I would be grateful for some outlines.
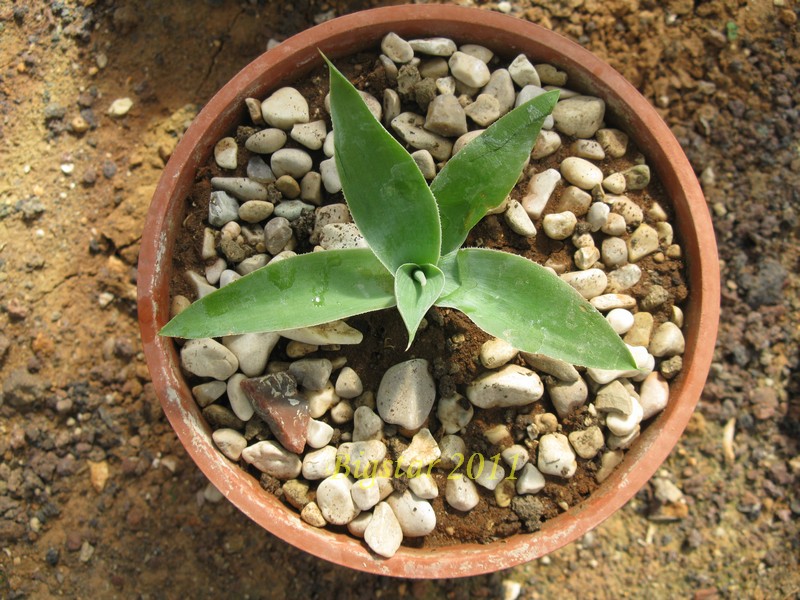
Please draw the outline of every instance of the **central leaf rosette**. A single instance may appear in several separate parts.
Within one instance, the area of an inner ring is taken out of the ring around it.
[[[543,124],[558,100],[558,91],[547,92],[510,111],[450,158],[429,186],[414,160],[401,144],[374,118],[355,87],[325,58],[330,70],[330,99],[336,165],[350,213],[370,248],[330,250],[300,255],[267,265],[192,304],[163,328],[161,335],[201,338],[261,331],[281,331],[317,325],[396,305],[408,330],[409,347],[426,312],[434,305],[461,310],[486,332],[506,341],[519,350],[543,354],[577,365],[606,369],[625,370],[637,367],[627,348],[600,313],[560,278],[524,257],[487,249],[461,247],[471,229],[492,209],[502,203],[517,182]]]

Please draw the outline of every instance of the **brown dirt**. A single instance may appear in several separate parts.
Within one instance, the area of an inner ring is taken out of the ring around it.
[[[559,595],[596,597],[793,598],[798,594],[800,388],[798,374],[800,327],[798,221],[798,7],[795,0],[626,1],[568,0],[511,2],[512,14],[549,26],[597,52],[630,79],[662,111],[702,179],[718,234],[723,282],[723,316],[714,367],[692,424],[659,473],[683,490],[684,508],[659,505],[650,486],[594,532],[544,559],[494,575],[451,581],[414,582],[372,577],[333,566],[303,554],[252,524],[228,504],[203,501],[204,478],[186,457],[152,395],[138,340],[133,299],[138,232],[162,164],[193,110],[266,46],[269,36],[283,37],[311,25],[315,16],[332,9],[337,15],[365,6],[361,3],[158,2],[121,0],[0,3],[0,380],[3,388],[0,433],[0,598],[94,597],[195,598],[226,596],[259,598],[502,597],[502,580],[520,582],[524,599]],[[118,121],[104,115],[113,98],[133,97],[132,113]],[[70,125],[81,112],[95,127],[79,135]],[[734,425],[733,448],[723,450],[723,428]],[[61,164],[75,164],[72,174],[61,173]]]

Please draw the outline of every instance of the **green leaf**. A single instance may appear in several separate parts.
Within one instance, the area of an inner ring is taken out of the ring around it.
[[[535,143],[544,120],[552,111],[557,101],[559,92],[553,91],[541,95],[516,108],[497,121],[449,160],[430,185],[438,204],[442,226],[442,255],[452,252],[462,245],[472,227],[491,209],[499,205],[514,187]]]
[[[395,294],[398,309],[410,335],[407,349],[411,346],[420,323],[425,314],[439,297],[445,284],[445,277],[441,270],[434,265],[428,264],[420,266],[413,264],[405,264],[398,269],[395,275]]]
[[[577,365],[603,369],[624,370],[637,368],[627,348],[602,315],[568,284],[539,265],[523,257],[490,249],[464,249],[442,258],[439,265],[449,283],[436,305],[460,310],[469,316],[475,324],[488,333],[504,340],[520,350],[533,353],[540,353]]]
[[[438,261],[441,244],[440,222],[436,202],[421,172],[409,154],[383,127],[370,112],[358,92],[328,60],[330,71],[330,96],[334,138],[335,158],[344,194],[354,221],[374,253],[390,272],[394,273],[404,264],[434,264]]]
[[[270,264],[200,299],[174,318],[160,331],[161,335],[186,338],[202,338],[254,332],[277,331],[317,325],[380,309],[395,306],[393,277],[369,249],[347,249],[308,253]]]

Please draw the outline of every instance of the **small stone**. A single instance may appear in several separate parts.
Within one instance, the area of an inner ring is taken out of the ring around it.
[[[423,79],[429,78],[435,80],[449,75],[449,69],[446,59],[439,57],[422,60],[418,68],[420,75]]]
[[[309,122],[309,108],[308,103],[302,94],[294,88],[285,87],[276,91],[261,104],[263,118],[270,126],[285,130],[290,130],[294,124]]]
[[[360,378],[356,372],[350,367],[344,367],[340,372],[335,384],[336,394],[342,398],[354,398],[360,395],[363,391],[363,386]]]
[[[249,464],[253,465],[261,471],[278,479],[285,480],[296,478],[301,473],[302,465],[300,458],[295,454],[288,451],[275,441],[260,441],[242,450],[242,458]]]
[[[663,410],[667,405],[669,398],[669,385],[662,375],[654,372],[645,378],[641,385],[639,393],[639,401],[643,411],[642,420],[646,420],[651,418]]]
[[[401,64],[408,63],[414,56],[414,50],[411,44],[394,33],[390,32],[381,40],[381,51],[394,62]]]
[[[319,507],[316,502],[312,501],[304,506],[301,511],[300,516],[303,521],[314,527],[320,528],[324,527],[327,523]]]
[[[642,274],[641,268],[637,265],[633,264],[629,264],[620,267],[607,274],[607,286],[606,291],[616,293],[630,289],[640,281]]]
[[[284,497],[288,503],[299,510],[302,510],[311,500],[310,487],[308,483],[296,479],[292,479],[285,482],[281,487]]]
[[[543,372],[565,382],[575,382],[579,380],[580,376],[578,372],[573,365],[561,360],[552,358],[542,354],[522,352],[520,354],[527,364],[538,371]]]
[[[518,355],[518,350],[504,340],[497,338],[491,338],[482,344],[480,351],[479,358],[482,365],[488,369],[494,369],[506,364]]]
[[[214,286],[209,284],[204,277],[192,271],[187,271],[184,275],[186,280],[193,288],[198,299],[201,298],[217,290]],[[114,300],[113,294],[104,293],[108,295],[101,295],[99,300],[102,307],[104,307]]]
[[[214,156],[216,164],[223,169],[235,170],[238,165],[237,161],[238,149],[236,141],[233,137],[226,137],[218,141],[214,148]]]
[[[221,397],[226,391],[226,383],[223,381],[211,381],[192,387],[192,393],[199,406],[202,408],[212,403]]]
[[[642,223],[644,216],[642,209],[634,202],[625,196],[612,196],[607,199],[612,208],[612,212],[621,215],[624,219],[626,226],[631,227],[637,227]]]
[[[293,235],[293,231],[289,221],[283,217],[275,217],[268,221],[264,229],[265,237],[265,243],[267,252],[274,255],[283,250]]]
[[[437,161],[444,161],[451,157],[453,147],[453,143],[445,137],[428,131],[424,128],[426,119],[420,115],[409,112],[403,112],[390,122],[392,128],[404,142],[417,149],[428,150]]]
[[[248,397],[241,388],[241,382],[247,378],[242,373],[236,373],[228,379],[226,389],[230,406],[234,413],[241,421],[246,422],[250,420],[254,413],[254,409]]]
[[[332,364],[330,360],[323,358],[319,359],[301,359],[290,364],[289,368],[289,372],[295,379],[300,386],[305,389],[318,391],[324,389],[328,382],[332,371]]]
[[[646,165],[636,165],[622,172],[622,174],[625,178],[626,182],[626,186],[628,190],[640,190],[646,188],[650,181],[650,168]]]
[[[590,207],[587,213],[586,218],[592,232],[598,232],[606,223],[610,214],[610,208],[607,204],[600,202],[595,202]]]
[[[239,362],[239,368],[247,377],[255,377],[261,375],[266,367],[267,362],[272,351],[279,340],[279,334],[266,332],[264,333],[252,333],[223,337],[223,343],[237,358]]]
[[[109,478],[109,469],[107,461],[101,461],[97,462],[91,461],[87,461],[89,466],[90,482],[94,490],[98,493],[102,492]]]
[[[494,491],[505,478],[506,474],[504,467],[494,462],[488,462],[482,465],[478,460],[478,466],[473,468],[477,469],[477,472],[473,472],[475,483],[488,490]]]
[[[613,309],[606,315],[606,319],[616,333],[620,335],[624,335],[633,327],[635,322],[634,315],[626,309]]]
[[[675,356],[661,362],[659,369],[663,377],[668,380],[673,379],[682,369],[682,356]]]
[[[365,532],[372,518],[372,512],[362,512],[350,522],[347,525],[348,532],[352,535],[359,538],[364,538]]]
[[[577,463],[575,459],[575,455],[569,443],[567,436],[556,433],[551,433],[541,437],[539,441],[537,466],[540,472],[544,474],[557,476],[565,478],[570,478],[574,475],[577,468]]]
[[[545,215],[543,222],[543,228],[547,236],[552,239],[558,240],[562,240],[566,239],[572,235],[577,224],[577,218],[572,212],[562,212]]]
[[[245,148],[250,151],[261,154],[271,154],[282,148],[285,144],[287,140],[287,134],[280,129],[274,128],[268,128],[257,132],[247,138],[245,142]]]
[[[612,158],[621,158],[627,153],[628,135],[621,131],[616,129],[599,129],[596,133],[596,138],[607,154]]]
[[[604,266],[611,268],[621,266],[627,262],[628,256],[628,251],[627,246],[624,240],[618,237],[609,237],[603,240],[601,247],[601,256]]]
[[[236,416],[230,408],[217,404],[212,404],[202,409],[202,415],[213,429],[222,428],[229,428],[239,430],[244,429],[245,423]]]
[[[238,213],[239,219],[248,223],[257,223],[265,220],[272,215],[275,206],[270,202],[264,201],[252,200],[246,202],[239,206]]]
[[[457,51],[450,56],[448,63],[453,77],[469,86],[480,88],[486,85],[489,81],[491,75],[486,63],[481,60],[463,52]]]
[[[210,377],[222,381],[227,380],[238,368],[238,360],[232,352],[220,343],[210,338],[188,340],[181,350],[181,364],[186,371],[201,377]]]
[[[449,39],[441,37],[410,40],[409,43],[413,50],[420,53],[435,56],[449,57],[457,50],[456,43]]]
[[[427,418],[433,405],[436,394],[435,382],[428,369],[428,361],[424,359],[412,359],[393,366],[386,371],[380,383],[376,399],[379,414],[385,422],[398,425],[406,429],[415,430],[421,426]]]
[[[601,184],[604,177],[601,169],[592,163],[582,158],[572,156],[563,160],[560,165],[560,171],[562,176],[573,185],[585,190],[589,190]]]
[[[626,181],[624,176],[620,173],[612,173],[602,180],[602,187],[609,192],[613,194],[623,194],[626,190]]]
[[[665,303],[670,300],[670,294],[666,289],[659,285],[654,285],[641,301],[640,300],[641,309],[647,311],[652,311],[663,305]]]
[[[640,311],[633,315],[633,324],[631,328],[625,335],[624,339],[625,343],[634,346],[649,346],[652,331],[654,324],[654,319],[651,313],[644,311]]]
[[[133,105],[133,100],[127,97],[115,99],[109,107],[107,114],[113,118],[120,118],[128,114]]]
[[[349,326],[343,321],[335,321],[321,325],[282,331],[278,333],[282,336],[292,340],[316,346],[337,344],[342,345],[359,344],[363,339],[363,335],[357,330]]]
[[[380,502],[373,511],[372,517],[364,532],[364,540],[373,552],[387,558],[391,558],[399,548],[403,539],[403,532],[399,522],[392,508],[385,502]]]
[[[436,515],[432,506],[428,501],[417,497],[410,489],[403,492],[396,492],[389,496],[386,501],[393,511],[405,537],[422,537],[432,532],[436,525]]]
[[[249,116],[253,124],[257,126],[263,126],[265,123],[261,110],[261,102],[254,98],[246,98],[245,101]]]
[[[243,435],[234,429],[223,428],[215,430],[212,434],[212,438],[215,444],[226,457],[233,461],[237,461],[240,459],[242,452],[247,445],[247,441]]]
[[[254,155],[249,158],[246,170],[248,178],[258,183],[265,184],[275,182],[276,178],[268,164],[265,162],[263,158],[257,155]]]
[[[599,389],[594,403],[597,410],[606,413],[616,413],[624,416],[628,416],[634,411],[634,401],[628,391],[622,383],[618,381],[613,381]]]
[[[303,214],[313,212],[315,208],[313,205],[307,204],[299,200],[286,200],[279,203],[275,208],[273,214],[273,218],[284,218],[291,222],[300,218]],[[297,191],[296,183],[294,181],[294,190]]]
[[[353,418],[354,424],[352,436],[352,440],[356,442],[372,440],[381,440],[383,436],[383,422],[379,416],[370,408],[366,406],[359,406],[354,412]]]
[[[564,86],[567,82],[567,74],[550,64],[542,63],[544,64],[536,64],[535,66],[543,84],[557,86]]]
[[[602,448],[605,442],[601,429],[596,426],[592,426],[584,430],[574,431],[569,434],[568,438],[577,455],[583,459],[590,460],[596,456]]]
[[[463,109],[454,95],[440,95],[435,97],[428,107],[427,115],[424,125],[425,129],[440,135],[454,137],[462,135],[467,132],[467,127],[465,110]]]
[[[565,418],[573,412],[585,404],[588,397],[588,387],[582,378],[579,377],[576,381],[572,382],[556,381],[547,387],[550,398],[556,411],[561,418]]]
[[[618,412],[611,412],[607,415],[605,424],[610,433],[620,438],[626,438],[632,435],[638,435],[639,425],[643,416],[643,410],[637,399],[631,398],[632,410],[628,416]],[[616,443],[615,448],[624,447]],[[611,446],[611,439],[608,444]]]
[[[267,188],[260,183],[245,177],[212,177],[211,184],[215,189],[225,191],[241,200],[267,200],[269,195]]]
[[[504,115],[513,108],[516,100],[516,95],[512,79],[508,71],[504,69],[496,69],[491,75],[489,82],[483,89],[481,95],[485,95],[492,97],[496,100],[500,115]]]
[[[620,378],[631,378],[635,380],[641,380],[654,370],[655,363],[655,359],[644,347],[627,345],[637,367],[638,368],[629,370],[608,370],[591,368],[587,369],[587,374],[593,381],[599,384],[606,384]]]
[[[285,371],[260,377],[247,379],[241,382],[241,387],[251,402],[256,413],[270,428],[273,434],[284,447],[291,452],[298,453],[302,452],[305,446],[310,414],[309,404],[303,396],[298,393],[295,380]]]
[[[664,322],[655,331],[648,347],[650,353],[654,356],[668,358],[677,355],[683,354],[685,347],[685,340],[680,328],[671,322]]]
[[[541,130],[539,135],[532,150],[531,157],[535,160],[539,160],[553,154],[561,147],[562,143],[560,136],[557,132],[545,129]]]
[[[543,172],[533,175],[529,181],[527,194],[522,198],[521,203],[530,217],[535,220],[539,219],[552,194],[556,186],[561,181],[561,175],[559,171],[555,169],[549,169]]]
[[[476,486],[472,481],[460,473],[455,473],[447,478],[445,496],[446,500],[449,505],[457,510],[466,512],[471,510],[479,503],[480,499]]]
[[[466,454],[466,445],[464,441],[460,436],[454,435],[444,435],[439,443],[441,454],[440,460],[437,466],[441,468],[450,470],[456,468],[456,466],[464,461]]]
[[[601,295],[608,285],[608,278],[605,272],[600,269],[594,268],[585,270],[566,273],[559,277],[569,284],[585,298],[590,300],[596,296]]]
[[[600,259],[600,251],[594,246],[586,246],[578,249],[573,256],[573,259],[576,267],[580,270],[585,270],[593,267]]]
[[[522,468],[516,482],[516,490],[517,494],[535,494],[541,491],[546,486],[546,481],[540,470],[530,463],[526,463]]]
[[[350,470],[345,472],[357,478],[362,478],[374,473],[377,466],[381,464],[386,456],[387,449],[385,444],[379,440],[366,440],[368,441],[351,442],[347,442],[340,445],[337,451],[337,464]]]
[[[437,416],[446,434],[453,434],[457,433],[467,426],[472,419],[474,412],[472,404],[459,394],[440,399],[437,406]]]
[[[612,450],[604,453],[601,458],[601,464],[595,476],[598,483],[601,483],[609,477],[613,471],[622,461],[624,457],[624,453],[620,450]]]
[[[324,120],[320,120],[308,123],[298,123],[292,126],[290,137],[294,140],[310,150],[317,150],[321,149],[326,138],[327,134],[327,128]]]
[[[326,522],[336,525],[345,525],[359,514],[359,510],[354,504],[351,493],[352,482],[345,474],[337,473],[323,480],[317,488],[316,501]]]
[[[496,121],[500,117],[502,113],[500,104],[496,97],[488,94],[480,94],[474,102],[470,104],[464,109],[464,113],[475,123],[481,127],[487,127]]]
[[[326,478],[332,476],[336,471],[338,467],[337,462],[337,449],[333,446],[328,445],[314,451],[305,454],[302,461],[302,477],[308,480],[314,481]]]
[[[211,193],[209,205],[209,217],[208,215],[209,224],[215,227],[220,228],[230,221],[236,220],[239,215],[239,203],[230,195],[224,191],[216,191]]]
[[[588,96],[577,96],[557,102],[552,114],[555,122],[555,127],[560,133],[580,138],[589,138],[593,137],[602,124],[605,112],[605,104],[602,99]],[[543,72],[537,69],[541,78]]]
[[[471,403],[481,408],[487,408],[525,405],[537,401],[542,397],[544,390],[541,380],[535,372],[520,366],[512,364],[504,367],[500,370],[482,375],[468,385],[466,394]]]
[[[422,467],[432,464],[437,459],[441,456],[441,452],[435,440],[427,428],[423,428],[413,436],[411,443],[397,458],[397,464],[401,469],[409,471],[410,478],[412,473],[420,471]]]
[[[317,449],[325,447],[332,439],[334,431],[333,427],[326,423],[315,419],[310,419],[308,423],[306,435],[306,443],[311,447]]]
[[[603,160],[605,157],[605,153],[601,145],[595,140],[578,139],[571,146],[572,153],[577,157],[592,160]]]
[[[429,473],[420,473],[419,475],[409,478],[409,489],[417,496],[422,499],[429,500],[436,498],[440,494],[435,480]]]
[[[509,73],[514,81],[521,89],[528,85],[533,85],[541,87],[541,80],[534,66],[524,54],[520,54],[512,61],[508,68]]]
[[[432,155],[426,150],[419,150],[412,153],[411,155],[426,180],[431,180],[435,178],[436,174],[436,165]]]
[[[632,234],[628,241],[628,260],[633,263],[637,262],[646,256],[655,252],[659,249],[659,242],[658,235],[655,229],[643,222]]]
[[[351,488],[351,495],[357,508],[362,511],[366,511],[371,509],[381,501],[381,492],[377,478],[373,477],[362,479],[358,479]]]
[[[320,205],[322,202],[322,181],[321,176],[318,172],[310,171],[300,180],[300,199],[311,203],[315,205]]]
[[[319,245],[324,249],[366,248],[368,246],[365,239],[358,229],[355,223],[334,223],[323,226],[319,241]]]
[[[553,208],[554,212],[563,212],[568,211],[579,217],[587,214],[592,202],[592,198],[589,193],[575,186],[568,186],[561,194],[555,203]]]
[[[312,169],[313,163],[312,157],[305,150],[290,148],[283,148],[273,153],[270,160],[270,166],[275,176],[279,178],[283,175],[289,175],[297,180],[301,178]],[[299,185],[298,187],[298,196],[299,194]]]
[[[353,418],[353,413],[354,413],[352,405],[348,400],[342,400],[331,408],[330,413],[331,420],[334,424],[341,425],[350,422]]]

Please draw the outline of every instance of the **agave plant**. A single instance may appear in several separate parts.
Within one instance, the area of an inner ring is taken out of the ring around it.
[[[282,331],[317,325],[396,306],[408,330],[409,348],[424,315],[433,305],[461,310],[481,329],[523,351],[543,354],[574,364],[605,369],[630,369],[636,366],[626,346],[602,316],[570,286],[548,270],[521,256],[483,248],[461,248],[471,228],[491,209],[499,205],[516,184],[545,119],[557,102],[558,91],[547,92],[512,110],[454,155],[428,185],[418,166],[401,144],[375,119],[352,84],[326,58],[330,71],[330,99],[336,163],[344,194],[353,219],[369,248],[336,249],[298,255],[266,266],[200,299],[170,321],[160,334],[185,338],[204,338],[253,332]]]

